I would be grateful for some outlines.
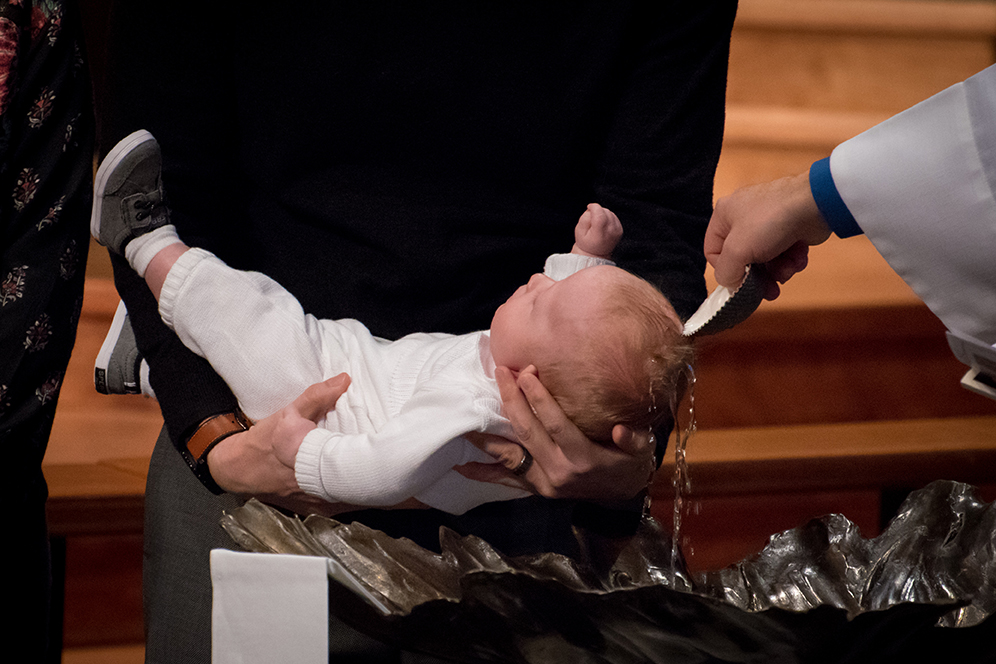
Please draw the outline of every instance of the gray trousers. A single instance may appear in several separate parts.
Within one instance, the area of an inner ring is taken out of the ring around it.
[[[239,549],[218,524],[223,511],[238,507],[243,501],[228,493],[217,497],[203,487],[186,465],[163,430],[158,440],[151,460],[145,502],[145,529],[143,583],[146,636],[146,662],[156,664],[209,664],[211,660],[211,616],[212,590],[210,576],[209,555],[212,548]],[[334,618],[330,618],[330,662],[427,663],[441,660],[398,651],[358,632]]]

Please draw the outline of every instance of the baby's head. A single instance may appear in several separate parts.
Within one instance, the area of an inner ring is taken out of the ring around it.
[[[586,268],[559,282],[542,275],[535,275],[497,310],[491,328],[491,346],[495,364],[519,371],[535,365],[539,379],[561,406],[567,415],[590,439],[611,444],[613,427],[619,423],[638,431],[655,428],[672,416],[672,401],[682,396],[686,368],[692,355],[690,342],[683,336],[681,322],[666,298],[649,283],[612,265]]]

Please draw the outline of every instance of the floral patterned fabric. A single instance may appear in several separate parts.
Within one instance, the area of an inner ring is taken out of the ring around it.
[[[18,545],[14,547],[12,601],[19,607],[12,626],[19,642],[32,648],[23,661],[57,661],[58,638],[47,644],[49,560],[43,508],[47,494],[41,466],[68,360],[74,343],[83,294],[92,183],[94,124],[89,74],[84,61],[81,22],[75,6],[59,0],[0,0],[0,447],[4,454],[5,479],[0,484],[0,498],[12,519]]]
[[[66,7],[60,0],[0,0],[0,438],[8,448],[8,438],[16,432],[35,430],[51,418],[74,339],[80,308],[87,250],[92,164],[93,122],[89,79],[84,60],[78,19],[72,31],[65,24]],[[44,449],[44,442],[24,460],[39,465]]]

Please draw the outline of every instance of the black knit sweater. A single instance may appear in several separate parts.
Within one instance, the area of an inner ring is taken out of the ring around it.
[[[263,271],[284,285],[319,318],[358,318],[377,335],[392,338],[415,331],[463,332],[487,328],[495,308],[554,252],[570,250],[576,220],[588,202],[596,201],[618,213],[625,231],[616,262],[657,284],[685,317],[704,298],[702,239],[712,204],[712,183],[722,137],[729,39],[736,3],[729,1],[536,0],[401,2],[202,3],[190,13],[159,0],[118,4],[101,141],[104,150],[133,129],[146,128],[158,138],[164,153],[164,179],[174,221],[186,242],[212,250],[235,267]],[[131,313],[170,434],[176,440],[201,419],[234,405],[225,385],[162,326],[146,288],[125,266],[116,265],[116,283]]]

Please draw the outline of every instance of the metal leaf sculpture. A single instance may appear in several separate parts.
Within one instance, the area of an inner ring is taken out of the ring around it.
[[[643,519],[636,533],[623,544],[577,529],[584,560],[551,554],[508,559],[481,539],[440,530],[441,555],[361,525],[312,516],[301,522],[253,500],[225,517],[222,524],[238,544],[251,551],[317,555],[331,558],[330,607],[339,618],[378,639],[455,661],[535,663],[559,662],[628,664],[657,662],[870,662],[957,656],[959,662],[996,662],[996,506],[980,501],[972,486],[950,482],[936,482],[910,496],[884,533],[869,541],[842,515],[830,515],[772,537],[767,547],[757,555],[721,571],[689,577],[680,560],[672,561],[671,537],[651,519]]]

